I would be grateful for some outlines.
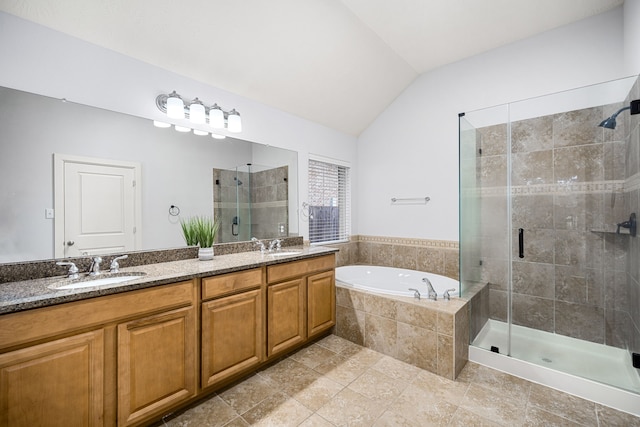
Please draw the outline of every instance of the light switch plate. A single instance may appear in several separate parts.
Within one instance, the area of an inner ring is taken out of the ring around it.
[[[54,217],[54,209],[48,208],[46,209],[45,210],[45,219],[53,219]]]

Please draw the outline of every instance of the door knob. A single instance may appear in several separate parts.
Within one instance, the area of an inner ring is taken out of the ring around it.
[[[69,246],[73,246],[75,243],[75,242],[70,240],[70,241],[67,242],[68,247]]]

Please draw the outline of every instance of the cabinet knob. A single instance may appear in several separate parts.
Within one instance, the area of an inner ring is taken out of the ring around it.
[[[70,240],[70,241],[67,242],[68,247],[69,246],[73,246],[75,243],[75,242]]]

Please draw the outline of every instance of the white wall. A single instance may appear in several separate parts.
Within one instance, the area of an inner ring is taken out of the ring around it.
[[[458,240],[458,113],[523,99],[623,77],[623,8],[617,8],[609,12],[445,66],[422,75],[394,101],[358,139],[358,180],[356,204],[358,208],[357,222],[359,234],[451,240]],[[418,197],[431,196],[431,201],[426,205],[394,206],[390,204],[390,197]]]
[[[307,183],[308,153],[312,152],[344,160],[356,167],[356,138],[231,93],[201,83],[21,19],[0,11],[0,56],[2,63],[0,70],[0,86],[17,89],[58,98],[65,98],[81,104],[90,105],[152,119],[163,119],[164,115],[155,108],[155,99],[157,95],[175,90],[186,98],[198,97],[208,104],[216,102],[226,108],[235,108],[241,113],[243,120],[243,133],[234,136],[246,140],[298,151],[299,189],[299,204],[307,199]],[[308,236],[308,224],[300,223],[300,233]]]
[[[625,65],[625,71],[627,75],[636,75],[640,74],[640,0],[625,0],[624,5],[624,43]]]

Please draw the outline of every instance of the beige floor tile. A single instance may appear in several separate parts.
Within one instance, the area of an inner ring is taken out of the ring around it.
[[[316,414],[314,414],[308,418],[302,423],[298,426],[301,427],[332,427],[335,425]]]
[[[227,424],[224,425],[224,427],[245,427],[249,426],[249,422],[248,424],[242,417],[238,417],[233,420]],[[202,425],[197,426],[201,427]]]
[[[242,415],[243,419],[253,426],[272,426],[276,427],[297,426],[314,413],[294,399],[292,399],[283,393],[277,393],[271,395]]]
[[[444,400],[435,399],[428,395],[421,389],[413,384],[410,384],[404,391],[387,409],[397,414],[401,414],[405,418],[420,425],[437,426],[446,426],[450,421],[458,406]]]
[[[302,349],[290,356],[290,358],[297,361],[310,368],[314,368],[322,363],[327,359],[337,353],[326,348],[316,344],[311,345]]]
[[[599,424],[600,427],[627,426],[640,426],[640,418],[614,409],[597,404],[596,408]]]
[[[481,365],[471,362],[467,361],[464,367],[460,373],[456,378],[456,382],[472,383],[474,379],[477,371],[481,366]]]
[[[328,402],[345,387],[344,386],[326,377],[320,377],[304,388],[292,393],[288,392],[289,395],[311,410],[316,411]]]
[[[328,378],[345,386],[349,384],[366,371],[367,367],[360,364],[357,360],[348,358],[338,354],[339,355],[334,356],[315,368],[316,371],[324,375]]]
[[[241,415],[245,412],[253,407],[269,396],[275,393],[278,389],[278,384],[260,375],[254,375],[220,394],[220,397],[234,409],[237,413]]]
[[[416,422],[408,419],[402,416],[391,411],[385,411],[380,418],[377,419],[373,427],[422,427],[422,424]]]
[[[382,407],[386,407],[392,403],[407,387],[409,383],[405,381],[393,379],[376,370],[369,369],[349,385],[348,388],[365,396],[373,401],[378,405]]]
[[[529,393],[532,383],[526,380],[480,365],[476,368],[473,383],[493,390],[496,394],[508,396],[511,398],[525,401],[529,398]]]
[[[377,418],[382,414],[383,410],[374,402],[364,396],[349,389],[344,389],[339,393],[325,405],[317,411],[317,414],[337,426],[372,426]]]
[[[595,403],[543,386],[536,384],[532,384],[529,400],[529,404],[543,409],[547,411],[585,426],[597,426],[598,424],[595,409]]]
[[[345,350],[351,348],[356,348],[360,346],[349,341],[345,339],[332,334],[316,342],[316,344],[328,349],[336,353],[340,353]]]
[[[454,381],[426,371],[422,371],[414,378],[413,385],[419,388],[423,393],[425,395],[432,399],[443,400],[458,406],[464,397],[469,385],[466,383]]]
[[[578,427],[581,425],[574,422],[536,407],[534,406],[530,406],[527,408],[525,420],[523,427],[544,427],[548,426],[561,427]]]
[[[290,358],[288,358],[260,372],[259,375],[278,384],[281,390],[288,394],[296,393],[317,380],[321,375],[312,369]]]
[[[490,420],[480,416],[472,412],[466,410],[462,408],[458,408],[455,413],[449,425],[451,427],[499,427],[500,425]]]
[[[497,423],[508,426],[512,426],[521,425],[524,419],[524,415],[527,402],[516,399],[512,399],[507,396],[494,393],[489,389],[471,383],[460,405],[461,407],[482,417],[492,420]]]
[[[352,361],[361,365],[366,368],[370,367],[380,361],[385,356],[381,353],[371,349],[363,347],[356,348],[349,348],[342,351],[340,355],[347,358]]]
[[[229,405],[216,395],[183,413],[177,417],[166,422],[166,426],[171,427],[196,427],[204,425],[214,427],[223,426],[232,420],[238,417],[238,413]]]
[[[413,381],[422,370],[417,367],[385,355],[384,357],[370,367],[380,372],[391,378],[409,382]]]

